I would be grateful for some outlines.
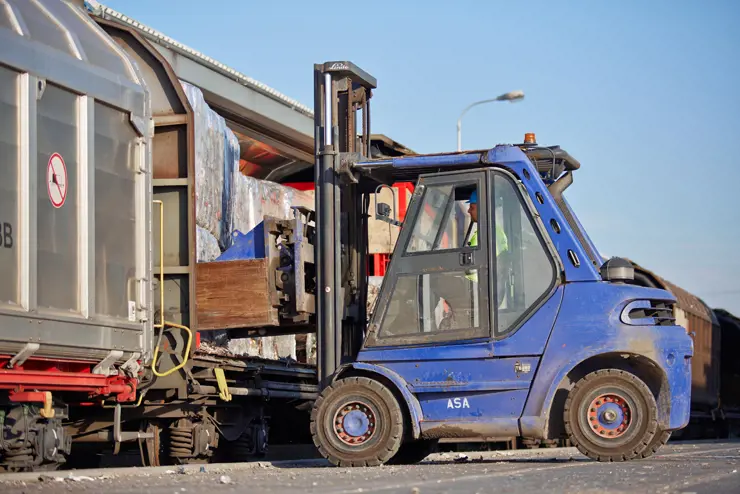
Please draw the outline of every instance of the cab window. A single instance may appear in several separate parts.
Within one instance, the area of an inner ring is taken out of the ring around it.
[[[477,230],[470,214],[470,200],[477,198],[477,188],[474,184],[438,185],[433,185],[426,188],[418,216],[405,252],[407,254],[461,249],[466,246],[470,246]],[[475,247],[475,241],[472,246]]]
[[[500,336],[512,332],[533,308],[549,293],[556,281],[555,265],[519,191],[512,179],[498,172],[494,176],[491,203],[494,215],[496,266],[496,298],[496,335]]]

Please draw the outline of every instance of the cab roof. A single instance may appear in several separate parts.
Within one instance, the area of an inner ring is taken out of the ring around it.
[[[355,163],[354,168],[370,178],[395,181],[412,180],[421,174],[480,168],[515,161],[529,161],[545,182],[553,182],[565,171],[572,171],[580,168],[580,163],[567,152],[558,146],[545,147],[528,144],[502,144],[490,149],[447,153],[427,154],[415,154],[382,159],[374,159]]]

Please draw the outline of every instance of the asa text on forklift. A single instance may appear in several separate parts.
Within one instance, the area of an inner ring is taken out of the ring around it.
[[[470,408],[467,398],[463,398],[462,400],[459,398],[455,398],[453,399],[448,399],[447,409],[455,408],[454,409],[466,408]]]

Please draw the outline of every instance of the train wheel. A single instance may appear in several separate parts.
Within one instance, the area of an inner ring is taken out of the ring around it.
[[[648,386],[634,375],[617,369],[607,369],[594,372],[581,379],[570,392],[566,401],[564,411],[564,419],[566,431],[574,445],[585,455],[595,460],[604,462],[625,461],[639,457],[652,443],[657,431],[657,404]]]
[[[325,389],[315,403],[311,415],[311,431],[314,443],[325,458],[335,465],[344,467],[373,466],[384,464],[398,452],[402,442],[404,423],[401,407],[389,389],[377,381],[362,377],[354,377],[338,381]]]
[[[142,460],[143,465],[151,467],[158,466],[162,466],[161,457],[162,459],[161,430],[159,424],[152,422],[145,424],[147,425],[146,432],[151,434],[153,437],[142,440],[139,443]]]
[[[59,469],[65,462],[71,451],[71,436],[66,433],[59,415],[53,418],[46,418],[41,416],[40,407],[25,404],[7,409],[0,409],[2,416],[2,422],[0,428],[0,468],[7,472],[52,471]]]

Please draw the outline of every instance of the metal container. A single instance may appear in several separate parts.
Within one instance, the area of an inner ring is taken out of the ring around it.
[[[714,311],[720,324],[722,335],[721,364],[721,406],[726,417],[735,420],[740,419],[740,360],[736,354],[740,348],[740,318],[722,309],[715,309]]]
[[[121,48],[74,3],[57,0],[0,0],[0,226],[0,353],[16,355],[15,366],[30,356],[83,359],[101,362],[94,371],[106,374],[111,365],[137,358],[146,361],[152,349],[152,262],[151,123],[149,96],[141,74]]]

